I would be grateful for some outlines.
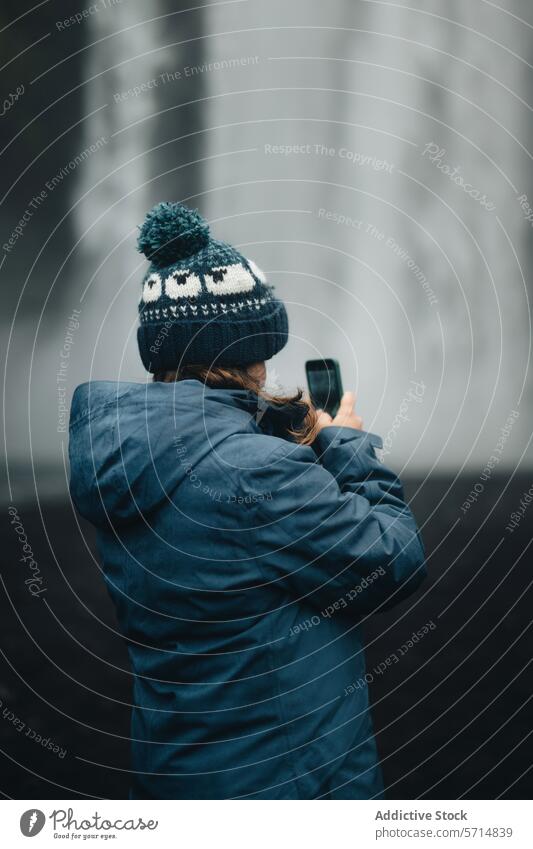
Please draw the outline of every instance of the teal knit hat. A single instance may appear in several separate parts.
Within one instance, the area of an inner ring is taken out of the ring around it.
[[[151,373],[175,369],[186,364],[220,365],[242,365],[268,359],[284,347],[288,337],[288,317],[283,303],[276,298],[262,271],[230,245],[212,238],[207,223],[198,212],[178,203],[163,202],[153,207],[140,229],[137,248],[152,262],[144,278],[139,308],[140,325],[137,334],[140,353],[145,368]]]

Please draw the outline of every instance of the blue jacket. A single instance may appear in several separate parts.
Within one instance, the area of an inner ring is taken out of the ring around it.
[[[362,431],[332,427],[323,430],[313,447],[299,445],[285,437],[287,426],[295,422],[294,408],[267,406],[246,390],[209,389],[195,379],[172,384],[93,382],[78,387],[73,398],[70,426],[71,493],[79,512],[96,526],[104,573],[128,647],[133,674],[132,798],[212,799],[229,798],[299,799],[380,797],[383,789],[369,709],[359,622],[367,614],[387,608],[416,589],[425,575],[423,549],[412,514],[404,502],[400,481],[375,457],[381,438]]]

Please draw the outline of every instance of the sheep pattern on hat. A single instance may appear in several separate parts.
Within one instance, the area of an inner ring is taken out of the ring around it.
[[[287,343],[288,323],[285,307],[274,295],[274,290],[256,264],[227,243],[212,239],[207,223],[198,212],[180,203],[160,203],[149,212],[140,230],[138,248],[152,262],[144,278],[139,306],[140,325],[138,329],[138,340],[141,357],[148,371],[172,370],[191,363],[227,365],[244,364],[270,358]]]

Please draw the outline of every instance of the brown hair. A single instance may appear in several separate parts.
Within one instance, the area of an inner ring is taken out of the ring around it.
[[[186,365],[176,370],[159,372],[154,374],[153,380],[159,382],[173,382],[189,379],[197,379],[212,388],[231,388],[247,390],[252,392],[269,404],[278,407],[289,405],[293,407],[296,413],[300,413],[301,424],[293,429],[288,429],[287,433],[297,442],[301,444],[311,444],[315,439],[318,433],[318,419],[315,409],[303,400],[303,393],[300,389],[294,396],[273,395],[264,391],[257,379],[252,376],[244,366],[219,367],[215,366],[211,367],[200,365]]]

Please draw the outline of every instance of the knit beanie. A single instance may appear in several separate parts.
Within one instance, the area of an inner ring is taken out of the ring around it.
[[[285,346],[288,336],[288,317],[283,303],[276,298],[262,271],[254,263],[229,244],[213,239],[207,223],[198,212],[180,203],[162,202],[152,208],[140,229],[138,248],[151,263],[143,281],[142,295],[139,304],[140,325],[137,334],[140,355],[146,369],[151,373],[175,369],[188,364],[217,365],[242,365],[269,359]]]

